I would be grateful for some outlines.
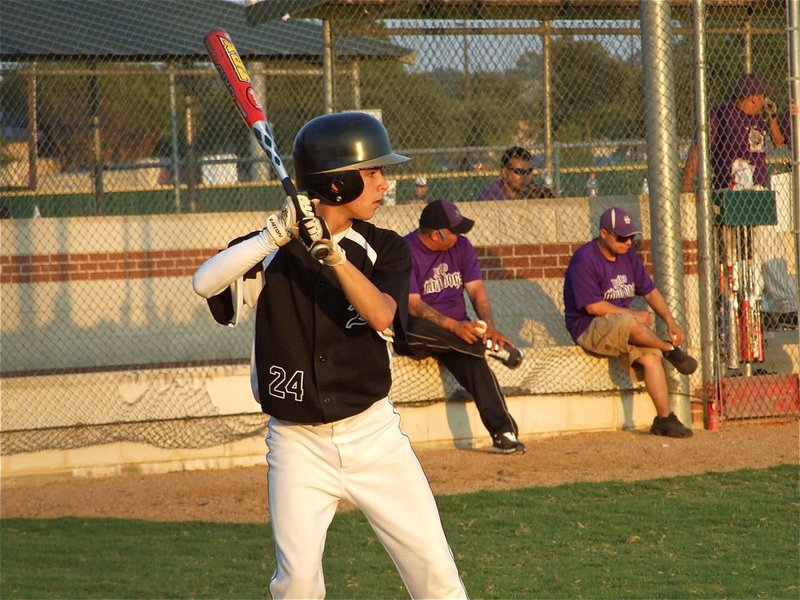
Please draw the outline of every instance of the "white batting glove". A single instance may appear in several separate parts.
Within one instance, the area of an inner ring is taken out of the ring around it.
[[[287,243],[292,239],[291,230],[287,228],[286,217],[286,208],[280,212],[274,213],[267,216],[266,222],[266,226],[262,231],[260,236],[264,245],[264,251],[268,254]]]
[[[289,231],[292,238],[299,238],[299,231],[298,224],[300,220],[307,217],[311,217],[315,216],[313,204],[306,195],[297,194],[297,199],[300,206],[300,211],[299,215],[292,197],[287,196],[285,204],[282,212],[285,216],[285,220],[286,226]]]
[[[316,245],[324,245],[328,250],[327,254],[324,258],[320,259],[323,264],[333,267],[341,264],[346,261],[346,255],[345,251],[338,243],[331,239],[322,239]],[[314,248],[312,246],[311,251],[313,252]]]

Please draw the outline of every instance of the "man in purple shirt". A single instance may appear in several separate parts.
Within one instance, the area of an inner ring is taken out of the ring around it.
[[[548,187],[535,185],[532,181],[533,165],[532,156],[528,150],[519,146],[513,146],[505,150],[501,160],[500,179],[490,184],[478,193],[475,200],[495,200],[541,198],[553,198],[553,193]]]
[[[650,430],[653,434],[675,437],[691,437],[692,431],[681,423],[670,409],[668,387],[662,357],[671,363],[680,373],[688,375],[697,369],[697,361],[679,349],[685,338],[685,332],[674,319],[663,297],[644,268],[641,259],[631,248],[634,238],[641,233],[630,215],[621,208],[613,207],[601,214],[598,237],[580,247],[573,255],[568,266],[563,289],[566,326],[573,340],[587,351],[606,356],[616,356],[634,380],[643,380],[657,412]],[[660,339],[653,329],[654,317],[651,312],[630,309],[631,302],[636,295],[642,296],[653,311],[666,323],[670,341]]]
[[[510,414],[497,381],[486,359],[487,353],[511,368],[519,367],[523,354],[495,327],[491,305],[483,283],[476,252],[469,240],[461,234],[469,232],[475,222],[462,216],[456,206],[448,200],[437,200],[428,204],[421,213],[418,229],[405,236],[412,258],[409,292],[408,329],[405,342],[395,342],[396,352],[420,358],[433,356],[447,368],[461,385],[473,396],[483,424],[492,436],[494,450],[506,454],[525,451],[525,445],[517,439],[518,427]],[[473,322],[469,318],[464,297],[465,290],[479,319]]]
[[[745,161],[752,171],[752,185],[763,188],[769,188],[769,174],[766,162],[766,131],[776,148],[789,141],[789,115],[797,114],[797,104],[792,104],[781,119],[778,118],[778,108],[766,97],[770,90],[760,77],[754,74],[742,74],[733,86],[731,101],[709,111],[708,127],[709,150],[713,175],[712,183],[714,190],[728,189],[734,182],[734,162]],[[694,143],[689,152],[685,166],[682,188],[684,192],[693,192],[697,170],[697,147]]]

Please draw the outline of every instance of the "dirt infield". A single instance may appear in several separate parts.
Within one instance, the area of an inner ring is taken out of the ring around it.
[[[422,449],[418,454],[436,495],[537,486],[551,486],[569,482],[617,480],[628,481],[800,463],[799,429],[797,422],[778,424],[730,425],[719,431],[695,431],[694,438],[676,440],[653,436],[643,432],[621,432],[577,434],[528,441],[528,452],[521,456],[502,456],[483,451],[447,449]],[[190,520],[236,522],[264,521],[267,517],[265,466],[217,471],[190,471],[157,475],[139,475],[64,481],[28,486],[4,486],[0,493],[0,514],[3,518],[20,517],[58,517],[62,516],[134,518],[159,521]]]

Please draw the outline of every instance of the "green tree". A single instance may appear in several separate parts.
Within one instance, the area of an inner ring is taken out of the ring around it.
[[[598,40],[576,39],[572,37],[558,37],[553,39],[551,46],[551,83],[554,136],[561,141],[586,141],[604,139],[639,139],[643,134],[643,102],[641,66],[638,54],[628,59],[611,54],[606,46]],[[542,53],[528,52],[520,57],[515,69],[532,82],[527,91],[532,98],[541,94],[541,83],[544,77]]]
[[[129,65],[126,74],[120,74],[118,66],[106,64],[96,68],[97,92],[103,162],[128,162],[152,156],[156,143],[169,132],[168,90],[165,76],[151,67],[142,67],[139,73],[131,73]],[[39,150],[40,155],[59,159],[64,168],[86,165],[92,161],[91,138],[90,78],[86,73],[87,65],[81,62],[40,65],[37,81],[37,118],[41,136]],[[24,115],[27,111],[27,81],[24,75],[13,73],[4,77],[0,85],[4,108]],[[73,75],[69,74],[70,67],[82,71]]]

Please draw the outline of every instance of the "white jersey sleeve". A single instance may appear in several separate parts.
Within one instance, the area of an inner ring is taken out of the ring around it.
[[[256,235],[243,240],[221,251],[204,262],[194,274],[192,283],[195,292],[206,299],[218,294],[227,288],[235,281],[240,279],[255,265],[262,261],[270,252],[268,235],[264,230]]]
[[[255,308],[264,280],[262,271],[276,252],[269,253],[264,259],[267,250],[263,245],[263,232],[255,232],[247,236],[236,240],[226,249],[205,261],[193,276],[193,285],[195,292],[206,298],[213,317],[218,323],[233,327],[237,325],[246,313],[246,307],[251,309]]]

